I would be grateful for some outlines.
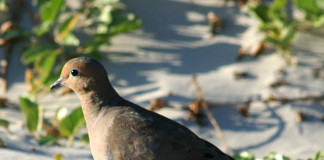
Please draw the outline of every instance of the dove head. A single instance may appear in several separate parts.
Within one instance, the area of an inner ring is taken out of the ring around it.
[[[64,85],[72,89],[76,94],[81,95],[88,92],[93,91],[99,91],[105,89],[107,89],[107,85],[110,85],[110,83],[107,76],[107,73],[103,66],[97,61],[93,59],[85,57],[77,57],[79,58],[74,58],[68,61],[64,66],[61,73],[60,77],[57,81],[52,84],[50,88],[51,90],[57,87],[57,86]]]

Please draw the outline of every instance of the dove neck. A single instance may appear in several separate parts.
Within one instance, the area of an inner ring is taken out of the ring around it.
[[[103,108],[107,108],[112,107],[117,105],[121,98],[115,90],[111,85],[109,82],[108,85],[102,86],[101,87],[96,89],[97,90],[92,90],[79,95],[80,101],[81,99],[81,104],[85,117],[87,117],[87,115],[91,115],[98,114],[101,109]]]

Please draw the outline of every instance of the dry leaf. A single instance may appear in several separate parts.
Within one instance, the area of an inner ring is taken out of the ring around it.
[[[9,31],[11,28],[12,30],[13,24],[11,21],[6,21],[8,22],[5,22],[2,24],[0,29],[0,33],[4,33]]]
[[[44,121],[43,126],[45,132],[44,135],[46,136],[53,135],[57,137],[61,136],[60,135],[58,127],[53,125],[48,122]]]
[[[297,112],[296,110],[296,120],[297,122],[301,122],[305,121],[307,117],[306,116],[305,114],[298,110]]]
[[[5,148],[6,147],[4,142],[0,137],[0,148]]]
[[[264,42],[260,42],[255,49],[256,50],[251,51],[250,55],[253,57],[256,57],[263,53],[264,53],[264,52],[267,48],[266,44]]]
[[[167,103],[163,98],[157,98],[155,99],[151,99],[150,101],[151,105],[147,107],[148,110],[153,111],[160,109],[168,104]]]
[[[195,100],[192,104],[189,105],[190,114],[189,112],[189,118],[194,118],[199,125],[204,125],[205,123],[205,116],[202,110],[202,100],[200,99]]]
[[[249,115],[249,105],[245,103],[246,104],[243,104],[239,105],[237,109],[241,116],[246,117],[250,116]]]
[[[5,107],[8,103],[8,99],[4,97],[0,97],[0,107]]]
[[[281,78],[277,80],[276,81],[271,83],[270,86],[271,88],[275,88],[286,85],[287,84],[285,79],[283,78]]]
[[[247,72],[241,71],[235,71],[234,74],[235,79],[238,80],[238,79],[242,79],[247,78],[252,76]]]
[[[223,24],[223,20],[218,16],[213,13],[214,12],[209,12],[207,16],[209,29],[212,34],[215,35],[220,32],[221,28]]]

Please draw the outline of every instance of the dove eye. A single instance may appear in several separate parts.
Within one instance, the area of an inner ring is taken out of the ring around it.
[[[76,69],[71,69],[70,74],[71,75],[74,77],[80,76],[79,75],[79,71]]]

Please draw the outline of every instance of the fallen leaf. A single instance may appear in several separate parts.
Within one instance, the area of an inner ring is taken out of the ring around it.
[[[160,109],[168,104],[167,103],[163,98],[157,98],[155,99],[151,99],[150,102],[151,103],[150,106],[147,107],[148,110],[153,111]]]
[[[300,123],[301,122],[305,121],[307,117],[306,114],[305,114],[302,112],[298,110],[296,112],[296,121]]]
[[[239,105],[237,109],[241,116],[246,117],[250,116],[249,115],[249,104],[244,103],[244,104]]]
[[[200,99],[195,100],[193,103],[192,102],[189,106],[190,113],[189,114],[189,118],[194,118],[199,125],[204,125],[205,123],[205,115],[202,110],[202,102],[204,102]]]

